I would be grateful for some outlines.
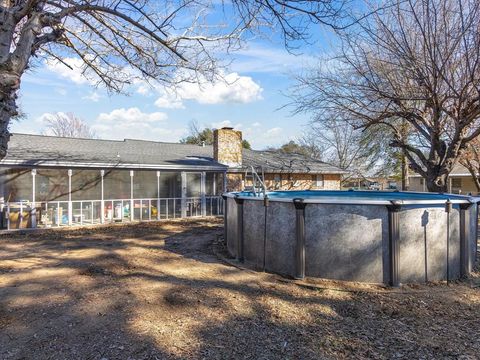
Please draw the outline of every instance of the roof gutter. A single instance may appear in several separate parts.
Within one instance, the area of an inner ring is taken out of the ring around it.
[[[340,175],[345,174],[348,172],[341,170],[333,170],[331,171],[327,170],[317,171],[297,169],[279,169],[263,167],[263,171],[266,173],[270,173],[293,174],[310,174],[314,175],[319,174],[331,174]],[[227,172],[234,173],[244,173],[248,168],[249,167],[242,168],[244,167],[240,168],[228,168]]]
[[[0,167],[12,166],[21,167],[54,167],[77,168],[106,168],[129,169],[139,169],[162,170],[190,170],[213,171],[223,172],[227,170],[227,166],[213,166],[191,165],[169,165],[147,164],[123,163],[113,163],[91,162],[73,162],[51,161],[43,161],[31,162],[20,160],[8,160],[4,160],[0,161]]]

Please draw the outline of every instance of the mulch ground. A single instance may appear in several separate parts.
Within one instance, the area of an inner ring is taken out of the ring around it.
[[[348,358],[409,359],[434,359],[447,358],[476,359],[480,357],[480,284],[478,272],[469,280],[448,285],[437,284],[387,289],[380,286],[322,281],[296,283],[275,275],[244,270],[222,261],[216,254],[222,248],[216,241],[222,233],[222,224],[218,219],[162,222],[11,234],[0,235],[0,359],[338,359]]]

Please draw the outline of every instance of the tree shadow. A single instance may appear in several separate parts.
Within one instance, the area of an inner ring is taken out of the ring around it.
[[[112,226],[88,229],[64,230],[5,235],[0,240],[0,359],[61,359],[70,358],[93,359],[213,359],[240,358],[273,359],[311,359],[349,357],[389,357],[394,350],[408,355],[421,354],[441,356],[447,351],[473,352],[472,340],[463,335],[445,341],[428,344],[410,340],[420,331],[435,332],[417,319],[419,311],[426,311],[421,303],[427,299],[404,299],[385,291],[375,295],[360,292],[306,289],[290,283],[278,282],[274,275],[244,271],[221,263],[212,253],[211,247],[216,235],[222,231],[219,221],[189,220],[171,222]],[[464,314],[472,314],[480,308],[477,304],[463,304]],[[436,321],[445,322],[447,317],[439,313]],[[401,306],[396,314],[392,309]]]

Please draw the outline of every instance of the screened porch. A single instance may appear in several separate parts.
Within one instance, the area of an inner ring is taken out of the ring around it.
[[[169,171],[114,169],[14,168],[2,168],[0,172],[1,216],[1,228],[10,229],[40,228],[99,224],[116,222],[155,221],[165,219],[223,215],[223,201],[221,197],[225,184],[225,172],[189,171]]]

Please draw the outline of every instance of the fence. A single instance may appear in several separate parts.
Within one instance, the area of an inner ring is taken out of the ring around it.
[[[146,221],[157,221],[165,219],[210,216],[223,216],[223,198],[219,196],[211,196],[209,197],[172,198],[117,199],[68,201],[31,202],[27,201],[17,202],[10,202],[3,204],[2,219],[2,227],[7,229],[38,228],[86,225],[119,222]]]

